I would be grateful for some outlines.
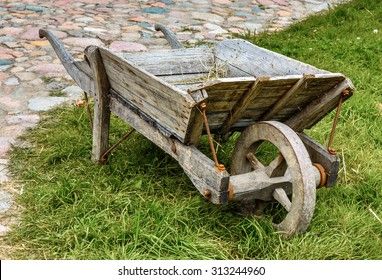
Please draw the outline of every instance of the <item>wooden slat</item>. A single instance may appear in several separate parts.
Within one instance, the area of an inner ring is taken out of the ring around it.
[[[312,66],[271,51],[254,45],[246,41],[239,39],[234,39],[232,40],[225,40],[216,44],[215,49],[215,55],[218,63],[227,64],[228,66],[228,76],[234,77],[243,76],[243,72],[247,74],[246,76],[253,76],[257,77],[262,76],[278,76],[300,74],[309,74],[330,73]]]
[[[256,98],[257,95],[261,93],[261,90],[263,82],[269,80],[269,78],[267,77],[261,77],[257,78],[252,87],[245,93],[243,95],[236,103],[233,107],[231,112],[228,116],[224,122],[222,126],[222,135],[224,135],[229,132],[229,131],[231,127],[240,117],[252,100]]]
[[[308,74],[310,75],[303,75],[303,76],[291,89],[287,91],[287,93],[282,96],[273,106],[262,118],[264,120],[270,120],[275,114],[279,112],[290,99],[293,95],[296,95],[300,93],[298,92],[302,92],[307,85],[307,80],[312,79],[314,79],[314,75]]]
[[[245,91],[249,89],[248,80],[253,78],[246,77],[243,82],[240,78],[231,78],[219,79],[219,81],[211,82],[204,85],[207,89],[208,95],[208,109],[207,113],[212,130],[215,131],[219,129],[219,123],[227,119],[236,104]],[[315,77],[307,78],[304,85],[292,95],[284,99],[285,103],[281,106],[272,118],[276,120],[284,121],[289,118],[294,114],[301,112],[309,103],[325,94],[329,90],[335,86],[344,79],[344,75],[337,73],[331,73],[327,74],[317,74]],[[279,101],[281,97],[289,92],[304,75],[290,75],[292,76],[273,77],[268,80],[263,82],[261,91],[250,103],[237,122],[240,124],[232,124],[233,128],[241,127],[245,124],[250,124],[250,118],[254,122],[262,120],[261,116],[263,115]],[[224,90],[224,87],[229,87],[229,90]]]
[[[111,88],[120,94],[143,112],[159,123],[169,131],[177,138],[181,141],[186,141],[189,122],[196,103],[189,94],[171,85],[142,69],[133,65],[127,61],[122,59],[118,56],[113,54],[106,49],[100,48],[100,52],[102,57],[109,80]]]
[[[337,106],[340,96],[345,89],[349,89],[351,95],[354,88],[350,80],[346,79],[337,86],[319,98],[314,100],[299,113],[294,115],[288,119],[285,123],[296,131],[299,132],[306,128],[310,128],[312,126],[325,116],[329,112]]]
[[[135,54],[128,53],[118,54],[123,58],[128,60],[130,63],[147,71],[154,75],[162,76],[202,73],[209,73],[214,63],[214,58],[212,50],[207,47],[199,47],[197,48],[188,48],[165,50],[159,50],[142,53],[133,53]]]
[[[159,76],[160,78],[168,83],[172,84],[176,86],[181,85],[181,86],[186,85],[190,87],[194,86],[196,84],[200,84],[206,81],[207,81],[208,73],[199,73],[195,74],[185,74],[177,75]]]

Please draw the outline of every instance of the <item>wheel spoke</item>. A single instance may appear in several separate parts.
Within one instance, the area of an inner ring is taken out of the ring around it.
[[[287,165],[285,160],[281,153],[279,153],[279,154],[269,165],[265,167],[265,171],[268,176],[271,177],[283,176],[284,175],[287,168]]]
[[[280,188],[278,188],[274,190],[273,195],[274,198],[289,212],[291,208],[291,202],[288,197],[284,189]]]
[[[253,153],[249,152],[246,156],[246,157],[250,163],[253,169],[255,170],[259,169],[263,169],[264,167],[264,166],[256,157]]]

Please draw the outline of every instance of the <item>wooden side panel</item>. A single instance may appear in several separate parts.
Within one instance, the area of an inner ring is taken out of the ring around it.
[[[335,108],[338,106],[339,99],[342,94],[344,90],[348,90],[349,94],[346,98],[349,98],[352,94],[354,90],[354,86],[349,79],[346,79],[338,85],[330,90],[319,98],[315,99],[306,106],[299,112],[290,116],[285,122],[289,126],[298,132],[303,131],[303,129],[312,127],[315,124]]]
[[[265,117],[275,120],[283,121],[290,118],[304,109],[309,104],[329,92],[343,81],[345,78],[342,74],[334,73],[335,74],[317,74],[313,76],[309,75],[303,80],[303,75],[292,75],[275,77],[262,81],[261,85],[261,89],[251,101],[244,111],[240,113],[241,115],[238,121],[233,124],[233,128],[244,127],[256,121],[260,121]],[[211,129],[215,131],[220,130],[222,125],[225,120],[233,111],[235,104],[239,101],[242,96],[250,90],[256,79],[248,77],[244,78],[231,78],[221,79],[205,84],[204,87],[208,94],[208,109],[207,113]],[[276,109],[271,117],[266,115],[281,99],[283,104]],[[297,85],[299,91],[293,91],[293,95],[289,92]],[[284,97],[289,93],[288,98]]]
[[[216,44],[215,47],[215,56],[218,64],[226,65],[228,68],[228,76],[232,77],[249,76],[253,76],[257,77],[262,76],[274,76],[310,74],[317,74],[330,73],[312,66],[290,58],[285,56],[254,45],[244,40],[238,39],[234,39],[232,40],[225,40]]]
[[[197,48],[188,48],[165,50],[149,51],[151,52],[129,54],[125,53],[119,55],[127,60],[132,64],[141,68],[157,76],[182,75],[200,73],[209,73],[214,63],[214,58],[213,51],[207,47],[201,47]]]
[[[137,67],[115,55],[105,49],[100,48],[100,51],[109,81],[111,89],[115,91],[135,106],[154,121],[158,123],[166,129],[170,134],[174,136],[182,142],[186,141],[187,130],[194,107],[196,103],[189,94],[163,81],[144,70]]]

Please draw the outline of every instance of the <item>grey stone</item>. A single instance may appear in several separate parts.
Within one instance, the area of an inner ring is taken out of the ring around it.
[[[220,23],[224,21],[224,18],[221,16],[215,14],[209,13],[194,12],[190,15],[195,19],[203,20],[209,22]]]
[[[256,5],[252,7],[252,12],[257,13],[258,14],[263,13],[263,9],[262,9],[257,5]]]
[[[1,190],[0,191],[0,213],[3,213],[9,210],[9,209],[12,205],[12,197],[8,192]]]
[[[6,36],[0,36],[0,43],[8,42],[12,42],[16,40],[15,39],[13,36],[9,36],[5,35]]]
[[[37,97],[30,99],[28,102],[28,108],[33,111],[46,111],[63,104],[64,103],[68,101],[68,98],[64,97]]]
[[[97,34],[103,33],[107,32],[107,30],[102,28],[84,27],[84,31]]]
[[[48,8],[42,6],[36,5],[27,5],[26,4],[25,9],[28,10],[36,12],[44,12],[48,11]]]
[[[19,72],[15,74],[21,81],[30,81],[34,79],[35,79],[36,75],[34,73],[30,72]]]
[[[17,78],[16,77],[13,77],[9,78],[6,80],[4,82],[5,85],[12,86],[19,85],[19,82]]]
[[[166,8],[156,7],[146,7],[148,8],[144,8],[143,11],[144,13],[157,14],[164,14],[169,12],[170,11]]]
[[[4,71],[8,70],[11,66],[12,65],[0,65],[0,71]]]
[[[77,100],[82,98],[83,94],[83,90],[79,87],[74,85],[73,86],[69,86],[62,90],[62,92],[66,94],[66,96],[73,100]]]
[[[77,22],[86,23],[86,24],[94,21],[93,18],[89,17],[78,17],[80,18],[76,18],[75,21]]]
[[[12,4],[11,5],[10,10],[17,11],[25,10],[26,5],[21,3],[14,3]]]
[[[12,65],[14,62],[13,60],[7,59],[0,59],[0,66]]]
[[[63,82],[54,81],[47,84],[47,89],[50,90],[63,90],[61,89],[65,88],[66,84],[62,83]]]

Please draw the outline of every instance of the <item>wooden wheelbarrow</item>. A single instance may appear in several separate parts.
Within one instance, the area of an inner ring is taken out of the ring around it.
[[[67,71],[84,92],[94,97],[93,139],[92,160],[101,163],[105,162],[109,148],[108,137],[111,111],[175,159],[202,195],[213,203],[220,204],[234,201],[255,203],[260,206],[270,202],[279,202],[285,209],[285,217],[274,226],[286,236],[305,231],[311,221],[315,206],[316,186],[331,186],[335,183],[340,162],[332,149],[325,148],[304,134],[303,130],[314,125],[351,95],[354,89],[351,81],[341,74],[328,72],[254,45],[241,39],[225,40],[210,47],[183,48],[172,32],[160,25],[156,25],[157,30],[162,30],[173,49],[130,54],[115,54],[104,48],[93,46],[86,47],[84,61],[75,61],[51,32],[40,29],[40,36],[48,39]],[[226,139],[235,131],[242,132],[236,143],[229,172],[218,162],[212,136]],[[267,141],[272,143],[280,152],[269,164],[265,165],[256,157],[256,152],[261,143]],[[208,134],[213,161],[199,150],[197,145],[202,134]]]

